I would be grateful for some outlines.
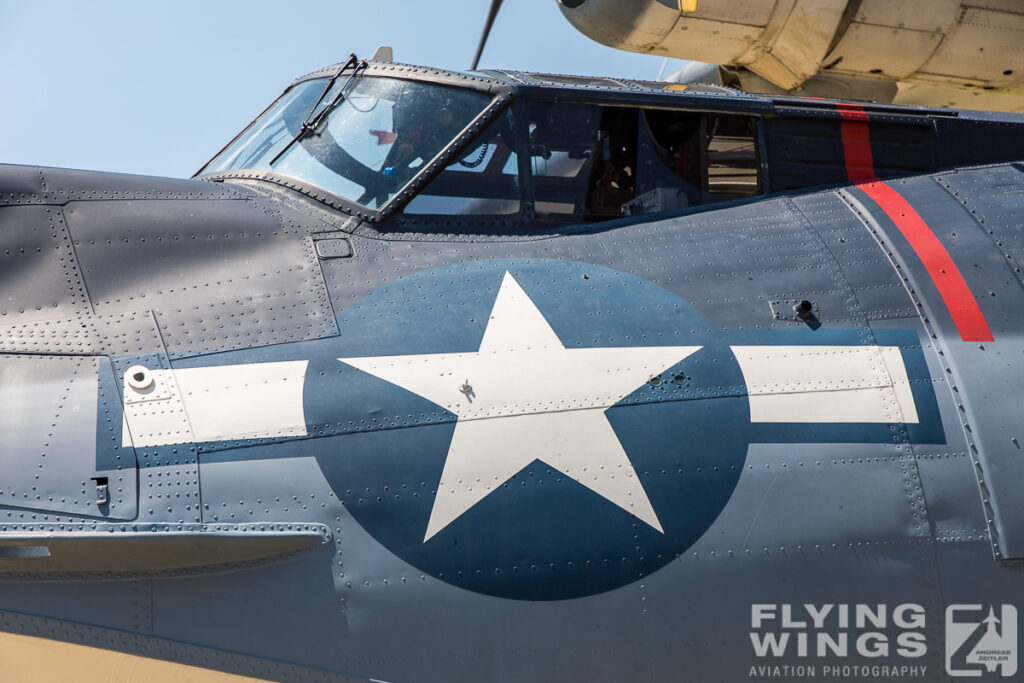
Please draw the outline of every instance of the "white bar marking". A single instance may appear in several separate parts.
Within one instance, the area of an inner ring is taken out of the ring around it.
[[[918,416],[905,365],[899,347],[889,346],[733,346],[732,350],[740,365],[747,385],[752,422],[824,423],[829,422],[918,423]]]
[[[140,401],[133,390],[125,385],[125,432],[122,444],[143,447],[182,443],[307,435],[304,412],[303,390],[307,361],[279,362],[163,370],[153,370],[155,392],[169,390],[168,398]]]

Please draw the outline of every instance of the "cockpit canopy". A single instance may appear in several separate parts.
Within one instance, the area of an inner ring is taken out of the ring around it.
[[[766,194],[846,184],[869,173],[882,179],[968,164],[999,163],[1021,159],[1020,145],[1006,144],[1005,127],[1021,125],[1014,116],[753,94],[715,86],[497,71],[459,73],[380,61],[362,62],[351,60],[301,78],[199,172],[209,180],[264,181],[285,185],[369,222],[394,221],[408,228],[523,230],[691,208]]]
[[[203,175],[267,174],[315,187],[374,212],[401,212],[408,220],[466,217],[520,217],[528,223],[560,223],[590,221],[687,207],[757,194],[762,189],[755,117],[636,105],[620,100],[549,95],[542,87],[495,94],[440,82],[428,82],[342,70],[332,76],[298,81],[199,172]],[[401,192],[415,178],[415,192]]]

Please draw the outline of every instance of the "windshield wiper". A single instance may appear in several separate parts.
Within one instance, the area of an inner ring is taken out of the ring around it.
[[[359,70],[367,66],[366,60],[359,60],[354,53],[350,53],[349,57],[340,69],[331,77],[307,116],[300,126],[299,130],[287,144],[269,161],[270,167],[297,142],[309,132],[317,128],[329,112],[333,111],[341,102],[348,87]],[[339,88],[338,92],[330,103],[317,112],[318,108],[344,71],[352,65],[352,71],[343,85]]]

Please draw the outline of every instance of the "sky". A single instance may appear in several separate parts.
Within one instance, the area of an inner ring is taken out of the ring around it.
[[[175,0],[168,2],[109,0],[0,0],[0,162],[184,177],[192,175],[300,75],[347,58],[350,51],[368,59],[380,43],[393,46],[396,61],[461,70],[469,68],[488,10],[489,0],[434,0],[430,3],[389,0],[304,0],[296,4],[261,0]],[[555,0],[505,0],[483,55],[480,67],[653,79],[663,67],[663,58],[619,51],[595,43],[575,30],[563,17]],[[681,63],[675,59],[667,65],[666,74]]]

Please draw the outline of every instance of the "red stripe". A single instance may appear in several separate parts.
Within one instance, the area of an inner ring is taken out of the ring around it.
[[[876,202],[897,227],[908,241],[938,289],[963,341],[993,341],[992,333],[976,300],[948,252],[917,212],[894,188],[878,180],[874,168],[869,131],[869,117],[862,104],[836,103],[841,119],[841,133],[848,177],[850,181],[858,182],[857,186]]]
[[[895,189],[883,182],[875,180],[856,185],[876,202],[902,233],[924,265],[928,273],[936,285],[942,298],[950,313],[963,341],[993,341],[993,336],[985,318],[966,282],[949,254],[925,222],[909,203]]]
[[[858,181],[876,178],[870,141],[868,122],[869,118],[862,105],[843,103],[837,103],[837,108],[842,118],[841,123],[841,134],[844,150],[847,173],[849,181]]]

